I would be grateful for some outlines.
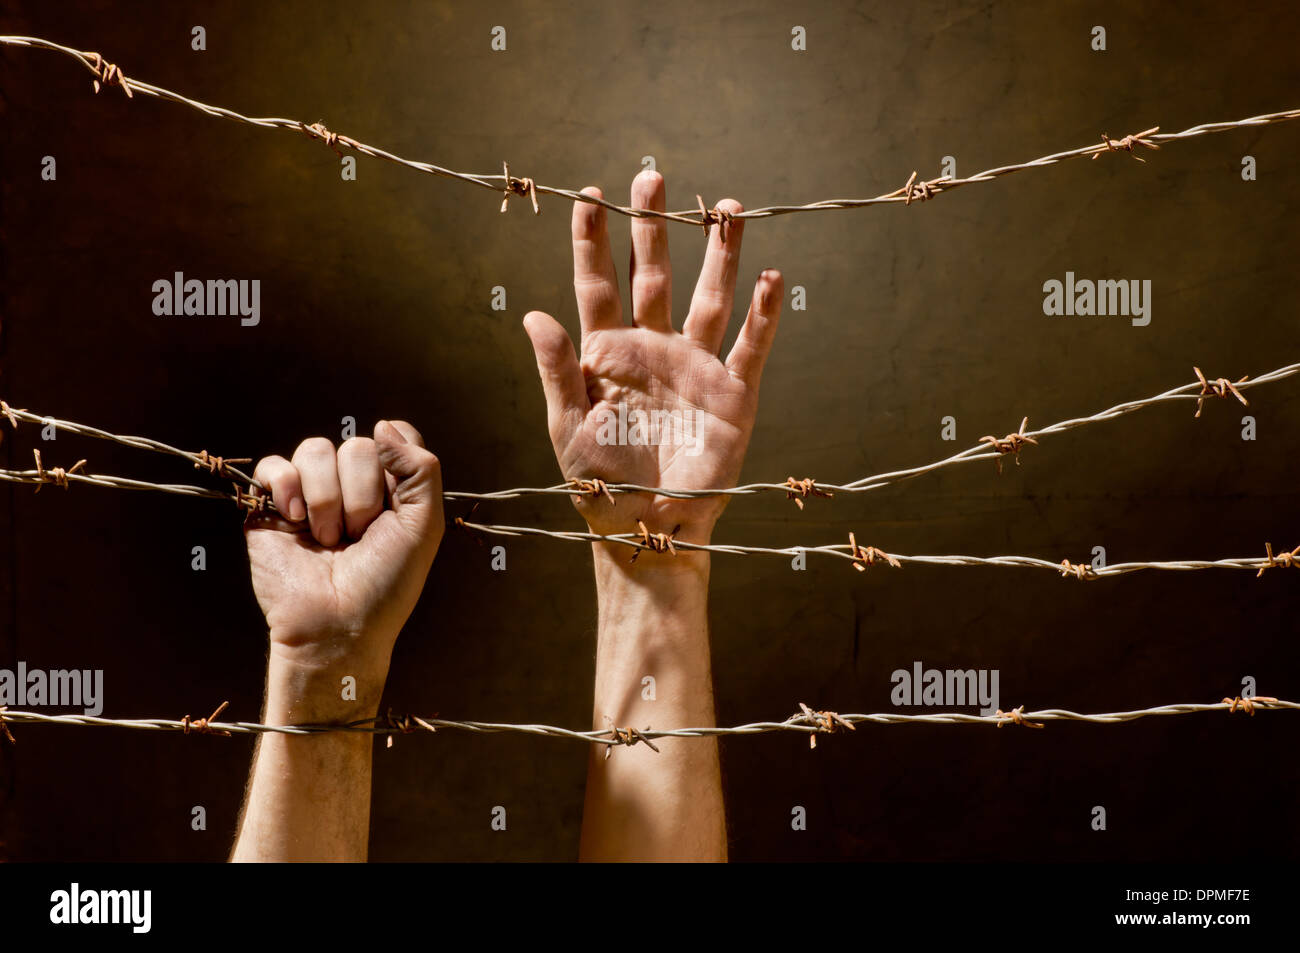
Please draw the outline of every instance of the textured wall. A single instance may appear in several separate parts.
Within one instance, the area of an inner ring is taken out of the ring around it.
[[[2,27],[101,52],[140,78],[248,113],[304,118],[410,156],[483,173],[499,168],[623,199],[644,154],[655,155],[675,209],[731,195],[748,205],[877,194],[955,155],[959,174],[1161,124],[1165,130],[1296,106],[1300,69],[1288,31],[1220,4],[821,4],[794,15],[785,4],[327,3],[8,4]],[[503,217],[492,194],[361,158],[352,183],[320,142],[216,121],[167,103],[92,92],[85,72],[52,53],[0,50],[4,396],[17,406],[232,455],[289,452],[305,435],[337,433],[340,417],[401,416],[418,423],[455,490],[546,484],[557,478],[523,313],[548,309],[576,333],[566,202],[545,199],[538,219],[519,202]],[[956,415],[959,442],[1088,413],[1186,381],[1195,362],[1213,375],[1257,373],[1297,359],[1294,222],[1300,193],[1300,124],[1203,137],[1149,155],[1076,162],[960,191],[921,207],[829,212],[750,223],[741,284],[769,265],[808,290],[808,310],[784,316],[743,479],[812,475],[831,482],[947,456],[938,421]],[[872,726],[809,748],[799,736],[731,739],[722,751],[735,859],[1222,859],[1297,856],[1293,716],[1156,719],[1117,728],[1059,724],[1042,731]],[[922,568],[856,574],[841,563],[714,558],[712,607],[714,666],[721,723],[785,717],[801,701],[846,712],[888,710],[891,671],[912,665],[998,668],[1004,704],[1100,711],[1220,698],[1253,674],[1265,694],[1300,697],[1292,573],[1146,574],[1084,584],[1026,571]],[[777,496],[734,501],[714,538],[781,545],[845,541],[847,530],[891,552],[1083,556],[1103,544],[1111,560],[1238,556],[1296,542],[1297,386],[1290,381],[1250,392],[1260,438],[1244,443],[1236,404],[1166,406],[1048,440],[1002,474],[981,463],[799,511]],[[234,512],[215,504],[80,488],[67,492],[0,492],[3,665],[104,668],[109,717],[202,715],[224,698],[240,720],[259,714],[265,643]],[[386,701],[401,711],[585,726],[594,667],[594,591],[584,548],[541,540],[510,543],[508,572],[495,574],[475,540],[449,532],[421,602],[397,645]],[[229,848],[252,742],[66,728],[23,728],[18,747],[2,747],[4,855],[16,859],[222,859]],[[442,733],[375,750],[373,859],[569,859],[576,855],[586,752],[568,742]],[[174,273],[262,279],[262,323],[155,317],[150,284]],[[1153,281],[1152,322],[1043,316],[1041,285],[1065,274]],[[185,481],[194,475],[144,454],[60,437],[58,459],[90,456],[95,469]],[[555,498],[480,508],[490,521],[578,528],[572,508]],[[684,311],[703,247],[698,230],[673,227],[677,305]],[[0,443],[1,466],[28,467],[34,431]],[[627,262],[627,221],[615,219],[615,261]],[[495,804],[510,808],[509,834],[489,830]],[[193,804],[208,807],[209,831],[189,830]],[[488,49],[495,24],[508,27],[508,53]],[[808,28],[808,52],[789,50],[794,23]],[[1089,50],[1093,24],[1108,27],[1107,52]],[[193,545],[208,547],[209,571],[190,571]],[[190,51],[192,24],[207,27],[208,51]],[[45,154],[58,157],[57,182],[38,180]],[[794,804],[809,809],[809,830],[789,830]],[[1095,804],[1109,809],[1108,832],[1088,828]],[[1240,180],[1244,154],[1258,158],[1259,181]],[[508,288],[508,311],[489,309],[492,286]],[[1272,780],[1240,800],[1245,780]]]

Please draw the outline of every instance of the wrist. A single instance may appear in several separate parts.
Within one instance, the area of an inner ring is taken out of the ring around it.
[[[352,721],[375,717],[378,712],[387,674],[390,652],[385,652],[382,658],[360,657],[354,652],[306,653],[285,647],[276,641],[273,634],[267,674],[266,718],[270,724],[298,724]]]
[[[658,598],[693,589],[707,590],[710,571],[710,553],[680,549],[675,553],[636,549],[616,543],[592,543],[592,549],[598,595],[636,591],[650,598]]]

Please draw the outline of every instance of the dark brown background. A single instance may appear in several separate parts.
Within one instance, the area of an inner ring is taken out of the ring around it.
[[[795,15],[787,4],[425,3],[8,3],[1,27],[101,52],[131,75],[248,113],[303,118],[403,154],[483,173],[499,168],[623,199],[644,154],[656,156],[674,209],[731,195],[750,206],[885,192],[954,154],[959,174],[1161,124],[1165,130],[1286,108],[1300,101],[1294,38],[1270,13],[1221,4],[821,4]],[[454,490],[547,484],[558,478],[522,314],[545,308],[576,332],[566,202],[544,199],[540,218],[482,191],[362,158],[348,184],[325,146],[110,90],[96,98],[84,70],[53,53],[0,50],[3,210],[3,396],[19,407],[237,456],[289,451],[308,434],[338,434],[340,417],[404,416],[420,425]],[[1294,221],[1300,189],[1300,124],[1202,137],[1146,156],[1075,162],[960,191],[921,207],[825,212],[749,224],[741,282],[770,265],[807,290],[809,310],[785,315],[743,479],[812,475],[833,482],[946,456],[939,418],[956,415],[960,448],[987,434],[1084,414],[1187,381],[1196,362],[1214,376],[1261,372],[1297,359]],[[722,745],[734,859],[1029,860],[1296,858],[1295,716],[1160,718],[1120,727],[1056,724],[1043,731],[868,726],[810,749],[802,736],[740,737]],[[999,668],[1003,704],[1105,711],[1234,695],[1250,674],[1263,694],[1298,697],[1294,573],[1141,574],[1087,585],[1029,571],[923,568],[855,574],[845,563],[715,558],[712,640],[720,723],[783,718],[802,701],[843,711],[889,710],[890,671],[911,665]],[[1297,385],[1289,381],[1250,392],[1260,439],[1243,443],[1237,404],[1169,405],[1050,439],[1001,476],[981,463],[799,511],[776,496],[733,502],[715,539],[780,545],[845,541],[848,530],[888,551],[1085,557],[1100,544],[1112,560],[1239,556],[1296,544]],[[106,716],[198,716],[228,698],[232,718],[259,716],[265,644],[234,512],[218,504],[87,488],[64,492],[3,491],[1,664],[106,669]],[[594,595],[584,548],[548,540],[510,542],[508,572],[490,572],[488,550],[452,531],[396,651],[386,700],[400,711],[585,726],[593,679]],[[14,859],[222,859],[229,849],[252,741],[33,726],[2,751],[4,856]],[[576,856],[586,751],[567,741],[441,733],[376,747],[372,859],[537,860]],[[174,273],[262,279],[263,323],[154,317],[150,284]],[[1043,317],[1041,284],[1070,270],[1091,277],[1152,279],[1153,323]],[[46,460],[185,483],[197,475],[151,455],[63,436]],[[555,498],[482,507],[488,521],[578,528],[570,506]],[[698,231],[673,228],[677,301],[684,310],[703,248]],[[34,427],[0,444],[5,467],[29,467]],[[628,224],[615,219],[616,261],[627,262]],[[508,807],[508,833],[489,830],[491,806]],[[1092,25],[1108,27],[1108,52],[1089,50]],[[808,52],[789,50],[794,23],[808,27]],[[489,50],[495,24],[508,27],[508,53]],[[209,571],[190,571],[192,546],[207,546]],[[190,831],[192,805],[207,806],[208,831]],[[808,808],[808,831],[790,831],[791,806]],[[45,154],[58,158],[57,183],[38,179]],[[208,51],[190,51],[193,24],[207,27]],[[1258,158],[1259,181],[1240,180],[1244,154]],[[496,284],[508,287],[509,311],[489,310]],[[1088,826],[1096,804],[1110,813],[1104,834]]]

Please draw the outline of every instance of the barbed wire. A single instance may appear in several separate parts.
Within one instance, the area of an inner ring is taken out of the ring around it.
[[[14,740],[7,726],[25,724],[116,728],[229,736],[243,734],[317,735],[331,733],[370,733],[390,736],[447,729],[481,734],[510,733],[559,738],[609,746],[630,745],[665,738],[706,738],[788,732],[807,734],[814,748],[817,735],[834,733],[842,727],[854,731],[859,724],[888,725],[980,725],[1000,727],[1007,724],[1042,728],[1048,722],[1065,721],[1098,724],[1121,724],[1147,718],[1217,711],[1244,712],[1253,716],[1256,710],[1300,710],[1300,703],[1265,696],[1227,698],[1211,704],[1173,704],[1128,711],[1086,714],[1056,708],[1025,712],[1024,706],[990,715],[944,712],[911,715],[897,713],[847,714],[813,709],[800,702],[800,712],[782,721],[757,722],[730,727],[708,727],[667,729],[612,727],[602,730],[582,731],[540,724],[518,724],[427,718],[389,713],[375,718],[338,724],[272,725],[242,721],[220,722],[215,719],[226,707],[224,701],[208,719],[119,719],[73,714],[48,714],[0,707],[0,734]]]
[[[851,532],[849,543],[814,546],[765,547],[724,544],[701,544],[682,541],[667,533],[649,534],[642,523],[641,533],[609,534],[475,523],[456,517],[455,524],[465,529],[489,535],[519,537],[523,536],[542,537],[574,542],[601,542],[619,544],[637,551],[671,552],[678,550],[738,555],[764,555],[790,557],[812,554],[834,557],[850,561],[860,571],[879,562],[897,569],[907,564],[970,567],[976,566],[1051,570],[1062,576],[1085,580],[1114,577],[1144,570],[1185,571],[1216,569],[1256,570],[1257,579],[1269,568],[1300,568],[1300,546],[1289,552],[1274,553],[1271,543],[1265,543],[1267,556],[1198,560],[1183,560],[1116,563],[1096,568],[1087,563],[1072,563],[1068,560],[1052,561],[1029,556],[909,555],[887,553],[873,546],[861,546]]]
[[[234,502],[243,509],[275,511],[271,498],[246,492],[235,483],[233,492],[224,492],[192,485],[155,483],[110,475],[75,472],[58,468],[43,468],[30,470],[10,470],[0,469],[0,482],[34,485],[39,489],[45,485],[56,485],[66,488],[69,484],[78,483],[116,489],[157,492],[174,495]]]
[[[1000,460],[1009,453],[1018,461],[1024,444],[1037,444],[1039,438],[1076,429],[1084,425],[1114,419],[1146,407],[1170,401],[1197,401],[1197,417],[1204,402],[1212,397],[1235,397],[1246,405],[1242,391],[1300,374],[1300,363],[1293,363],[1252,378],[1207,380],[1199,368],[1194,368],[1198,379],[1150,397],[1124,402],[1089,416],[1064,420],[1037,430],[1021,430],[1000,439],[988,435],[975,445],[951,456],[916,467],[871,475],[846,484],[821,483],[808,477],[797,481],[792,475],[783,483],[753,483],[731,488],[697,489],[663,488],[582,478],[547,487],[524,487],[481,493],[451,490],[443,494],[445,500],[474,502],[515,499],[531,495],[589,496],[643,493],[678,499],[783,492],[801,507],[805,498],[869,491],[949,466],[981,460]],[[274,505],[259,482],[232,465],[248,458],[228,459],[210,456],[207,451],[189,452],[150,438],[114,434],[91,426],[13,408],[0,399],[0,418],[7,418],[13,427],[24,421],[189,460],[196,468],[245,482],[248,493],[237,487],[234,493],[181,484],[159,484],[100,474],[68,473],[65,480],[113,488],[154,491],[194,497],[234,501],[243,508],[274,510]],[[53,481],[39,470],[0,470],[0,482],[41,485]]]
[[[639,523],[640,533],[606,534],[471,522],[457,516],[455,525],[484,535],[542,537],[575,542],[609,542],[632,548],[634,561],[642,550],[674,554],[679,550],[741,555],[766,555],[794,557],[812,553],[848,560],[860,571],[878,562],[900,569],[904,564],[1046,569],[1082,580],[1112,577],[1142,570],[1188,571],[1210,569],[1255,569],[1259,577],[1268,568],[1300,567],[1300,547],[1274,554],[1270,541],[1265,543],[1266,556],[1202,560],[1136,561],[1096,567],[1086,563],[1057,562],[1029,556],[911,555],[891,554],[873,546],[862,547],[850,531],[848,543],[813,546],[764,547],[727,544],[699,544],[676,540],[673,533],[651,533],[643,523]],[[41,486],[53,484],[64,488],[75,482],[120,489],[147,490],[208,499],[233,500],[240,508],[255,511],[274,511],[274,502],[255,485],[246,490],[232,480],[233,493],[184,484],[159,484],[85,471],[86,460],[79,460],[72,468],[44,467],[40,452],[34,451],[36,470],[0,470],[0,481]],[[15,427],[17,419],[53,426],[77,433],[192,460],[197,468],[226,473],[220,458],[211,458],[203,451],[196,455],[147,438],[118,436],[96,428],[17,410],[0,401],[0,416],[6,416]],[[1085,418],[1055,426],[1067,429]],[[1033,442],[1022,426],[1018,437]],[[230,467],[228,472],[250,480],[239,471]],[[959,454],[946,462],[959,462],[966,458]],[[1277,378],[1281,371],[1256,381]],[[1110,411],[1086,420],[1103,419]],[[1228,387],[1246,387],[1244,380]],[[915,468],[911,473],[922,472],[929,468]]]
[[[540,185],[531,178],[510,175],[508,163],[503,163],[503,174],[477,174],[454,171],[431,163],[411,160],[330,130],[321,122],[309,123],[280,117],[250,117],[227,108],[204,103],[126,75],[96,52],[81,51],[38,37],[0,35],[0,44],[59,52],[76,60],[93,75],[96,94],[104,86],[119,86],[130,99],[136,92],[191,108],[210,116],[259,127],[293,130],[322,141],[339,156],[341,147],[427,174],[453,179],[504,195],[501,211],[506,211],[511,195],[530,198],[535,213],[539,212],[538,193],[598,206],[632,218],[656,218],[700,227],[721,226],[725,240],[727,226],[734,220],[758,219],[796,213],[902,203],[905,207],[970,184],[992,181],[1003,176],[1083,157],[1095,159],[1105,152],[1126,152],[1143,162],[1135,147],[1158,150],[1162,144],[1234,129],[1275,124],[1300,118],[1300,108],[1268,113],[1237,120],[1202,123],[1174,133],[1159,133],[1159,125],[1115,140],[1103,133],[1098,143],[1050,154],[1028,161],[995,167],[965,177],[945,176],[921,182],[915,170],[903,187],[871,198],[831,199],[800,205],[772,205],[736,213],[706,207],[699,196],[697,209],[669,212],[627,207],[576,190]]]
[[[1197,401],[1197,417],[1205,400],[1215,396],[1235,396],[1245,405],[1246,399],[1235,392],[1284,379],[1300,373],[1300,363],[1292,363],[1254,378],[1245,377],[1235,382],[1222,378],[1206,380],[1199,368],[1194,368],[1198,380],[1150,397],[1124,402],[1089,416],[1069,419],[1032,431],[1024,430],[1028,417],[1023,420],[1020,431],[1001,438],[987,436],[974,446],[948,457],[915,467],[871,475],[846,484],[823,483],[807,477],[800,481],[791,476],[784,483],[766,482],[748,484],[732,488],[692,489],[652,487],[584,478],[544,488],[522,487],[486,493],[449,492],[444,495],[446,499],[470,501],[508,500],[530,495],[586,495],[648,493],[668,498],[685,499],[715,496],[740,496],[782,491],[802,506],[803,499],[812,496],[829,496],[835,493],[857,493],[869,491],[953,465],[981,460],[999,460],[1009,453],[1019,462],[1019,454],[1025,443],[1036,444],[1038,438],[1069,431],[1088,424],[1115,419],[1143,408],[1170,401]]]
[[[12,428],[16,430],[20,420],[42,426],[51,426],[75,435],[92,437],[130,447],[147,450],[181,458],[192,463],[195,469],[206,470],[213,474],[241,480],[246,484],[262,489],[261,484],[237,468],[234,464],[252,462],[250,458],[226,458],[210,455],[206,449],[195,452],[187,451],[153,439],[144,437],[114,434],[95,427],[66,420],[34,414],[22,409],[11,407],[5,400],[0,400],[0,416],[8,420]]]

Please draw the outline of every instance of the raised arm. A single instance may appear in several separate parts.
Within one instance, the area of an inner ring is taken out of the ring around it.
[[[578,203],[573,213],[574,281],[581,326],[581,361],[564,329],[549,315],[532,311],[525,319],[546,397],[550,435],[563,476],[651,486],[702,489],[735,486],[753,425],[761,373],[775,334],[784,292],[780,273],[764,270],[755,284],[747,318],[725,362],[718,357],[732,310],[744,223],[712,227],[691,306],[680,331],[674,329],[666,222],[659,219],[633,219],[631,269],[632,327],[625,324],[603,208]],[[702,727],[715,724],[707,622],[708,554],[640,552],[615,544],[593,545],[599,610],[593,725],[598,729]],[[581,858],[591,860],[726,860],[726,835],[717,742],[712,739],[658,739],[658,753],[643,745],[592,748],[583,821]],[[645,494],[577,498],[577,507],[594,532],[669,534],[676,540],[707,544],[727,497],[679,500]],[[634,207],[666,209],[663,177],[643,171],[632,184]],[[728,199],[719,208],[735,213],[741,205]]]
[[[439,463],[409,423],[379,422],[373,439],[353,438],[337,449],[324,437],[303,441],[290,461],[278,456],[262,459],[255,472],[284,517],[250,519],[245,529],[253,586],[271,631],[264,721],[276,725],[347,722],[376,717],[395,639],[417,601],[444,527]],[[361,733],[333,733],[305,736],[263,734],[258,744],[232,861],[364,861],[367,855],[373,735]]]

